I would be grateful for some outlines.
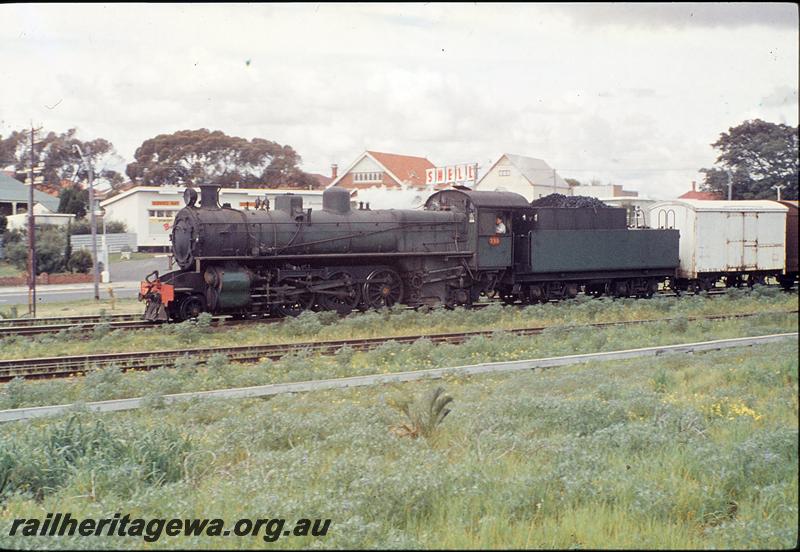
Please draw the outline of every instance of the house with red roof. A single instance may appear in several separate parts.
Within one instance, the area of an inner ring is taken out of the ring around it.
[[[350,190],[355,190],[382,187],[388,189],[401,189],[405,188],[426,189],[426,170],[436,167],[428,158],[371,151],[365,151],[344,171],[333,180],[330,186],[340,186]],[[436,189],[447,187],[443,185]]]
[[[692,180],[692,190],[678,197],[678,199],[710,200],[722,200],[724,199],[720,193],[714,192],[696,191],[696,182]]]

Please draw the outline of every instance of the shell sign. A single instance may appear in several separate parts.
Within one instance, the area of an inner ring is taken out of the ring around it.
[[[434,185],[461,182],[475,182],[477,174],[477,164],[464,164],[426,169],[426,185]]]

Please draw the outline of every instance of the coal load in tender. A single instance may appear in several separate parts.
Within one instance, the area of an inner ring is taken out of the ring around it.
[[[531,207],[547,207],[570,208],[591,208],[595,209],[602,208],[609,208],[610,206],[595,198],[583,196],[566,196],[558,193],[554,193],[531,202]]]

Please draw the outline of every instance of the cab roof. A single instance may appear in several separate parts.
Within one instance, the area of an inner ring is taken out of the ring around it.
[[[458,202],[463,204],[464,200],[468,200],[473,205],[478,208],[498,208],[509,209],[530,208],[529,202],[521,195],[513,192],[491,191],[475,191],[464,188],[453,188],[440,191],[431,195],[426,202],[425,207],[426,209],[430,208],[435,204],[441,205],[443,200],[450,204]],[[452,198],[456,201],[447,201],[447,198]]]

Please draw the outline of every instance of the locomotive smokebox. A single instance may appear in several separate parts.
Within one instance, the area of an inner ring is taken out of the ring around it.
[[[327,189],[323,193],[323,210],[344,214],[350,211],[350,192],[344,188],[332,187]]]
[[[200,203],[200,207],[204,209],[219,209],[219,186],[211,185],[200,185],[201,192]]]

